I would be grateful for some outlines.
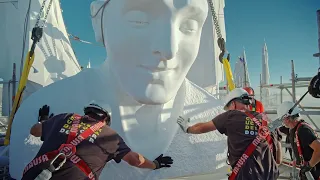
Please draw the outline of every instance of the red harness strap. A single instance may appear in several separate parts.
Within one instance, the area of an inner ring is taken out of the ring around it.
[[[300,166],[304,165],[305,162],[304,161],[302,150],[298,135],[298,130],[302,125],[306,125],[307,126],[313,130],[313,128],[308,124],[304,122],[302,122],[298,124],[295,134],[296,143],[297,145],[297,149],[299,154],[300,160]],[[315,131],[314,134],[318,137],[317,133]],[[320,176],[319,178],[316,180],[320,180]]]
[[[105,122],[99,122],[87,129],[82,133],[77,136],[77,134],[79,127],[80,121],[82,116],[75,114],[69,118],[73,121],[72,126],[68,136],[68,139],[66,143],[61,145],[58,150],[55,150],[47,153],[41,156],[36,158],[29,163],[24,170],[24,174],[31,168],[41,163],[47,162],[57,157],[61,153],[65,154],[67,160],[71,161],[74,164],[91,180],[95,180],[94,174],[86,163],[86,162],[76,155],[76,146],[82,142],[84,140],[100,129],[105,125]]]
[[[309,124],[302,122],[300,123],[299,123],[295,132],[295,137],[297,146],[298,154],[299,152],[300,161],[300,165],[303,165],[304,164],[304,160],[301,146],[298,135],[298,131],[299,129],[302,125],[306,125],[307,126],[313,130],[313,129]],[[319,137],[316,135],[318,134],[314,132],[317,137]]]
[[[236,164],[232,171],[231,175],[229,176],[229,180],[234,180],[239,172],[241,168],[245,163],[246,161],[251,155],[255,150],[262,140],[267,140],[269,145],[270,150],[272,151],[272,139],[270,135],[270,131],[268,129],[267,125],[267,121],[263,119],[261,124],[259,120],[250,113],[249,112],[245,112],[246,115],[251,118],[254,123],[259,127],[258,135],[256,137],[252,142],[247,148]]]
[[[264,131],[269,131],[268,127],[268,123],[265,116],[267,116],[263,113],[259,113],[262,115],[262,127],[260,124],[259,128],[264,128]],[[266,139],[268,143],[270,151],[273,152],[273,141],[271,136],[269,132],[269,135],[266,136]],[[246,115],[250,117],[254,122],[255,120],[256,125],[258,123],[260,123],[258,119],[251,114],[247,112]]]

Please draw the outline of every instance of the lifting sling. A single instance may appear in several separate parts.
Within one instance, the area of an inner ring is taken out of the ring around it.
[[[229,176],[229,180],[235,180],[237,175],[239,172],[241,168],[252,154],[260,143],[261,141],[266,140],[268,143],[269,148],[272,153],[273,151],[273,143],[272,139],[270,135],[270,131],[268,129],[266,120],[262,119],[262,123],[260,123],[260,121],[250,113],[249,112],[245,112],[246,115],[259,127],[259,131],[257,136],[247,148],[243,154],[237,162],[232,171],[231,175]]]
[[[47,0],[44,0],[41,7],[40,11],[38,15],[36,24],[32,31],[32,35],[31,38],[33,41],[30,51],[27,54],[23,68],[23,70],[20,77],[18,88],[16,95],[14,96],[14,100],[11,113],[10,114],[8,122],[8,126],[4,142],[4,145],[9,145],[10,142],[11,128],[14,117],[20,105],[23,93],[26,87],[26,85],[28,78],[30,70],[34,61],[35,56],[34,52],[37,42],[39,42],[43,34],[43,28],[46,22],[48,14],[51,8],[52,2],[54,0],[50,0],[48,7],[41,26],[39,26],[40,16],[45,6],[45,4]]]
[[[76,155],[76,146],[80,144],[84,140],[90,136],[95,132],[101,129],[106,123],[101,121],[92,126],[77,136],[79,126],[82,116],[75,114],[68,119],[73,122],[72,123],[69,135],[66,143],[61,145],[58,150],[51,151],[34,159],[28,164],[24,170],[23,175],[31,168],[39,164],[37,163],[39,162],[43,163],[51,161],[48,169],[44,170],[37,176],[46,177],[46,179],[50,179],[52,175],[52,172],[59,170],[64,164],[67,160],[72,162],[76,166],[91,180],[95,180],[95,177],[89,166],[80,157]],[[63,158],[63,160],[58,167],[54,167],[54,162],[59,158]],[[40,179],[42,178],[37,178]]]

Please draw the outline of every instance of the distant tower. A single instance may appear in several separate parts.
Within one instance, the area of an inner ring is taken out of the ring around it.
[[[89,60],[86,68],[91,68],[91,63],[89,58]]]
[[[262,82],[261,80],[262,85],[266,85],[269,84],[270,75],[269,73],[268,56],[268,52],[266,42],[264,42],[264,45],[262,49]],[[265,88],[262,91],[262,96],[260,97],[265,97],[265,98],[261,100],[265,103],[269,103],[266,101],[270,95],[269,89]]]
[[[244,74],[244,79],[243,81],[244,87],[250,87],[251,85],[249,75],[247,60],[245,50],[244,48],[242,57],[243,61],[243,66],[244,72],[243,70]]]

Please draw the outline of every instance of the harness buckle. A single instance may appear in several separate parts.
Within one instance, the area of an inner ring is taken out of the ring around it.
[[[74,145],[70,144],[63,144],[58,148],[60,149],[58,149],[60,153],[64,154],[64,155],[67,159],[69,158],[76,153],[76,147]]]
[[[54,159],[50,162],[49,169],[52,173],[53,172],[59,170],[65,163],[67,159],[66,155],[63,153],[59,153],[59,154],[54,157],[56,158],[52,158]],[[56,168],[53,164],[59,157],[63,158],[63,162],[62,160]]]

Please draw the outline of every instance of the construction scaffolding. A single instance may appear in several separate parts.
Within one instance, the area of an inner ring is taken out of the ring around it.
[[[295,74],[294,63],[293,59],[292,61],[291,59],[291,83],[283,83],[282,80],[282,75],[280,78],[280,84],[269,84],[265,85],[261,84],[261,80],[260,83],[260,92],[262,92],[263,87],[264,88],[276,88],[280,90],[280,103],[284,102],[283,101],[283,90],[286,90],[291,97],[292,97],[292,101],[295,103],[297,102],[296,95],[296,88],[307,88],[312,77],[305,77],[299,78],[297,74]],[[298,105],[301,109],[302,110],[301,114],[307,116],[310,121],[320,133],[319,128],[312,118],[309,116],[314,115],[320,115],[320,107],[309,107],[303,106],[299,103]],[[267,114],[276,114],[276,110],[269,110],[271,109],[267,110],[266,111]],[[263,96],[261,93],[260,97],[261,102],[263,100]],[[292,92],[288,89],[291,88]]]
[[[16,92],[16,86],[18,82],[17,78],[16,77],[16,65],[14,62],[13,64],[12,79],[11,79],[7,81],[0,81],[0,85],[2,86],[2,90],[0,96],[1,96],[0,99],[1,100],[0,105],[1,110],[0,111],[0,117],[1,117],[3,112],[6,112],[6,114],[10,114],[11,110],[11,106],[12,106],[14,100],[14,96]],[[4,106],[8,108],[9,109],[2,109],[3,104],[1,103],[5,103],[8,105]],[[3,97],[4,91],[6,91],[8,97]],[[7,101],[3,102],[2,99],[7,99]],[[3,86],[4,85],[6,86]]]

